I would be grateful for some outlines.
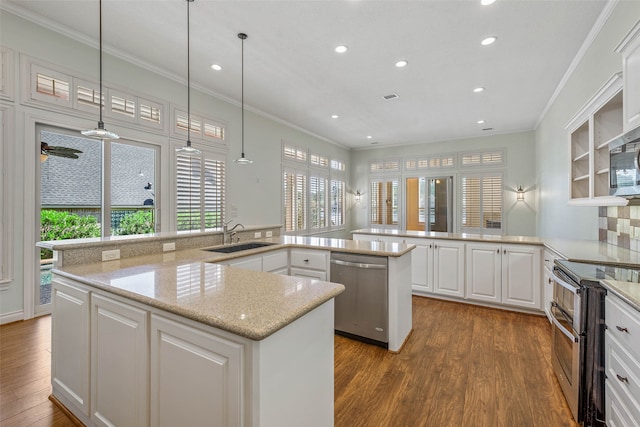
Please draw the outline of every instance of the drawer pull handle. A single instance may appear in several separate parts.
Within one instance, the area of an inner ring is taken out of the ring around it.
[[[628,333],[628,329],[626,327],[616,326],[616,329],[621,332],[625,332]]]
[[[497,249],[497,253],[499,254],[500,253],[500,249]]]
[[[625,383],[629,383],[629,381],[627,377],[622,377],[621,375],[617,374],[616,375],[617,379],[621,382]]]

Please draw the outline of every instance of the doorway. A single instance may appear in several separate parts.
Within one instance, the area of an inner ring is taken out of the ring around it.
[[[425,231],[452,232],[452,200],[453,178],[449,176],[443,177],[414,177],[406,178],[406,230]]]

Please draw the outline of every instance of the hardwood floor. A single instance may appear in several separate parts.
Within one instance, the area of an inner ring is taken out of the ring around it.
[[[475,427],[514,426],[576,427],[551,368],[550,355],[550,328],[546,318],[424,298],[413,297],[414,331],[400,354],[393,354],[381,348],[361,343],[339,336],[335,337],[335,426],[340,427],[373,426],[411,427],[418,426],[440,427],[453,426]],[[29,321],[0,326],[0,426],[44,426],[65,427],[74,425],[48,398],[50,391],[50,317],[46,316]]]
[[[550,327],[547,318],[419,297],[413,297],[413,333],[399,354],[390,353],[383,349],[335,336],[335,427],[376,426],[483,427],[576,426],[551,368]]]

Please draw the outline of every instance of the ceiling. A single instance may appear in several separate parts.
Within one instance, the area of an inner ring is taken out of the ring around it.
[[[333,143],[354,148],[439,141],[532,130],[605,5],[605,0],[498,0],[492,5],[482,6],[479,0],[383,0],[300,0],[295,1],[195,0],[191,5],[191,85],[238,104],[240,99],[241,42],[236,33],[248,33],[244,46],[245,106],[296,126]],[[106,51],[186,83],[186,58],[187,0],[103,0],[103,42]],[[0,7],[97,46],[98,1],[79,0],[2,0]],[[483,46],[479,42],[490,34],[499,37],[493,45]],[[343,44],[350,48],[345,54],[334,53],[335,46]],[[394,64],[404,58],[409,64],[399,69]],[[223,66],[221,71],[210,70],[213,62]],[[384,101],[383,96],[396,93],[398,98]],[[475,87],[486,87],[485,92],[473,93]]]

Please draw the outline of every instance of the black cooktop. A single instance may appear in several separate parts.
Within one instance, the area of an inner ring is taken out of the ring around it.
[[[560,268],[577,282],[587,281],[596,282],[603,280],[613,280],[637,283],[640,283],[640,267],[636,269],[625,267],[619,267],[608,265],[594,264],[561,260],[554,261]]]

